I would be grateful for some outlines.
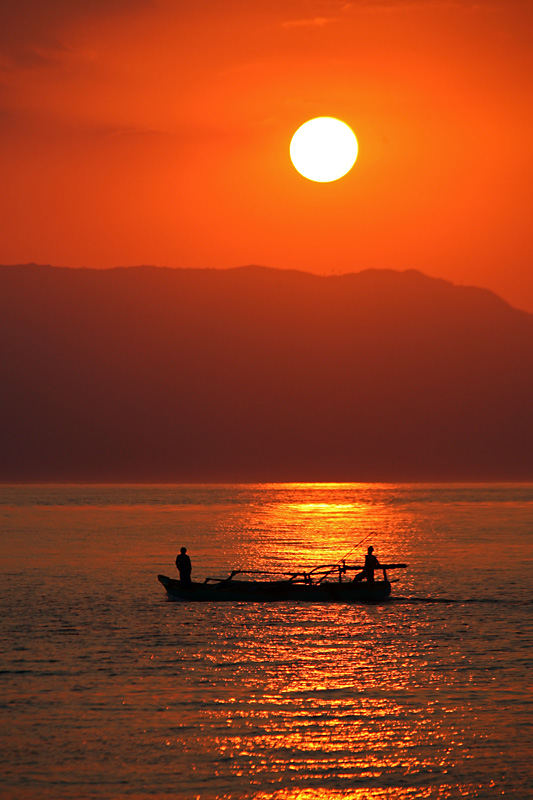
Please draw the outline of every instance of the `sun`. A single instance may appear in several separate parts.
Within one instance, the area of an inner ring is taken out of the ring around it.
[[[297,171],[307,179],[318,182],[329,182],[337,180],[347,174],[353,166],[357,158],[358,150],[358,143],[355,135],[350,127],[341,120],[331,117],[317,117],[307,121],[300,126],[292,137],[290,145],[290,158]]]

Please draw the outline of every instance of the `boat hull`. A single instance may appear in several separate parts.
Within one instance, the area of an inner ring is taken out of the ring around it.
[[[243,581],[231,580],[212,583],[199,583],[183,584],[178,580],[159,574],[158,579],[166,590],[169,599],[202,602],[234,602],[238,601],[255,602],[296,601],[321,602],[378,602],[387,599],[391,592],[391,583],[387,580],[381,580],[370,583],[365,581],[351,582],[327,582],[311,585],[302,583],[294,584],[287,581]]]

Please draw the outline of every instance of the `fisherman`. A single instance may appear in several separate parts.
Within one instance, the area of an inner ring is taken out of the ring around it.
[[[374,572],[380,565],[377,557],[373,555],[374,546],[369,546],[365,558],[365,562],[363,570],[355,576],[354,581],[361,581],[364,577],[370,583],[374,583]]]
[[[367,552],[365,559],[364,571],[368,582],[373,583],[374,581],[374,572],[380,565],[377,557],[373,555],[374,546],[369,546]]]
[[[191,575],[192,567],[190,558],[187,554],[187,547],[181,547],[180,552],[176,558],[176,566],[180,575],[180,582],[185,585],[191,585]]]

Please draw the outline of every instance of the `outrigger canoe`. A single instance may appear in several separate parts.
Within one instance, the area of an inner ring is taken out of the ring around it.
[[[383,579],[372,581],[361,579],[361,574],[365,569],[361,566],[350,566],[343,563],[317,566],[307,571],[287,572],[274,572],[254,570],[233,570],[227,578],[206,578],[204,582],[193,582],[186,584],[163,575],[158,575],[158,579],[165,589],[169,599],[191,601],[231,601],[266,602],[280,601],[375,602],[387,599],[391,593],[391,583],[387,575],[387,570],[407,568],[407,564],[390,564],[378,566],[383,573]],[[355,580],[345,576],[352,571],[360,573]],[[246,579],[234,579],[239,575],[253,577]]]

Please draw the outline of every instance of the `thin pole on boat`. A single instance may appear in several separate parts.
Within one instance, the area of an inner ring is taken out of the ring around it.
[[[340,563],[346,560],[348,556],[362,544],[371,536],[375,534],[375,531],[372,531],[368,534],[362,539],[345,554],[345,556],[340,559],[339,559],[337,563]]]

